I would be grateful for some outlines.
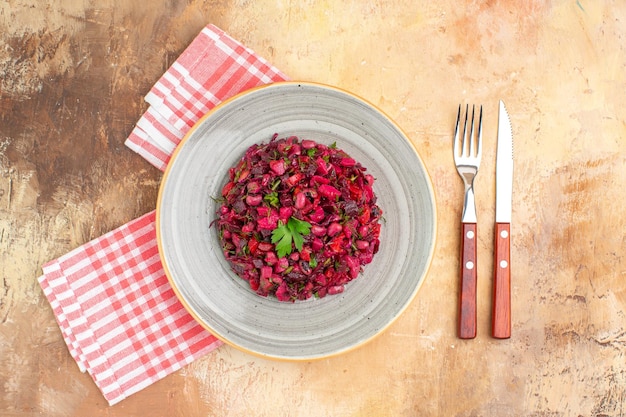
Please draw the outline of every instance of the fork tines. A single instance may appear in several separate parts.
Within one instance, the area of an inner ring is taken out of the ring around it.
[[[461,141],[459,141],[459,126],[461,119],[461,113],[462,105],[459,105],[456,126],[455,136],[454,141],[455,155],[459,155],[461,157],[469,157],[473,155],[480,157],[481,153],[482,121],[482,105],[480,106],[479,113],[478,130],[477,135],[474,135],[475,105],[472,105],[472,115],[470,125],[470,132],[467,131],[467,125],[469,113],[469,105],[466,103],[465,115],[463,125],[463,136]]]

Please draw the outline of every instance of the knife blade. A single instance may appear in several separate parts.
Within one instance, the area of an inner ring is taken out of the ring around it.
[[[500,99],[499,106],[498,131],[496,161],[496,203],[494,253],[494,274],[492,312],[492,337],[500,339],[511,338],[511,284],[510,245],[511,239],[510,228],[512,213],[513,161],[513,139],[511,123],[504,102]]]

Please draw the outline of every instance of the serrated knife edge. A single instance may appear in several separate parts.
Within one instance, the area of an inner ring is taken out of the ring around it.
[[[501,99],[499,105],[498,133],[496,159],[496,222],[501,223],[511,223],[512,205],[513,167],[513,137],[510,119],[504,103]]]

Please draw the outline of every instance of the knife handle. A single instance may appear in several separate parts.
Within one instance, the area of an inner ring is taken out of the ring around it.
[[[493,300],[492,307],[492,337],[502,339],[510,338],[511,334],[511,303],[510,280],[510,223],[495,223],[495,243],[494,266]]]
[[[461,256],[460,266],[461,270],[460,279],[459,320],[459,338],[464,339],[471,339],[476,337],[477,321],[477,311],[476,307],[477,291],[477,275],[476,271],[477,261],[477,242],[476,223],[462,223],[462,233]]]

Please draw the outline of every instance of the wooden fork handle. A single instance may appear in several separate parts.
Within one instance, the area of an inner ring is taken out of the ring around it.
[[[510,338],[511,334],[511,303],[510,280],[510,223],[495,223],[495,230],[494,274],[493,291],[492,314],[492,337],[502,339]]]
[[[460,276],[460,285],[458,334],[460,339],[471,339],[476,337],[477,321],[477,311],[476,307],[477,291],[477,275],[476,271],[477,261],[477,242],[476,223],[462,223],[461,257],[460,266],[461,271]]]

